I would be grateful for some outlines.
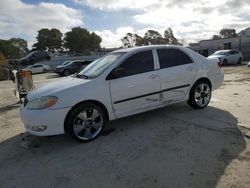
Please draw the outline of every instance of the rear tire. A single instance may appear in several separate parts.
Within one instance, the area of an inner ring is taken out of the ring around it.
[[[65,129],[66,127],[66,133],[69,133],[73,139],[74,139],[78,142],[82,143],[91,141],[97,138],[101,133],[102,132],[107,121],[106,115],[104,111],[98,106],[94,104],[88,103],[84,103],[86,104],[81,104],[71,111],[66,122]]]
[[[66,70],[63,71],[63,75],[66,76],[70,75],[70,71],[66,69]]]
[[[211,87],[209,83],[206,81],[203,80],[196,82],[193,86],[190,92],[189,99],[187,102],[191,107],[199,109],[205,108],[209,104],[211,97]]]

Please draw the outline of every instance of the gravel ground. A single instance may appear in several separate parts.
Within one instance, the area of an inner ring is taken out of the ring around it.
[[[222,68],[225,72],[225,80],[223,86],[214,92],[210,105],[205,110],[194,110],[184,103],[174,105],[164,108],[121,119],[111,122],[102,135],[95,141],[85,144],[77,143],[67,136],[37,137],[29,135],[24,129],[19,117],[19,105],[13,93],[13,84],[9,81],[0,81],[0,188],[28,187],[105,187],[110,188],[115,187],[134,188],[204,188],[208,187],[235,188],[249,188],[250,180],[250,68],[243,66],[229,66]],[[59,78],[52,73],[34,75],[34,80],[37,87]]]

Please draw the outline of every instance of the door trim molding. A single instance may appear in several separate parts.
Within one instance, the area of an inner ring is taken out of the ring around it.
[[[183,85],[170,88],[162,90],[159,91],[146,94],[133,97],[117,101],[116,101],[112,104],[116,104],[132,100],[140,98],[145,97],[152,95],[153,95],[165,92],[177,89],[188,87],[191,85],[189,84],[185,84],[187,85]]]

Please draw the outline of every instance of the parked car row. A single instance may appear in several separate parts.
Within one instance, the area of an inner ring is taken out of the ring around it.
[[[74,60],[72,61],[67,61],[65,62],[61,65],[57,66],[55,70],[53,71],[56,73],[60,75],[61,76],[67,76],[71,74],[73,74],[77,72],[79,72],[86,66],[92,62],[93,61],[81,60]]]

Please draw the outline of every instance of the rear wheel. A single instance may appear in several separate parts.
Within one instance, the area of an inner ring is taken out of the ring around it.
[[[66,69],[66,70],[63,71],[63,75],[66,76],[70,75],[70,71]]]
[[[87,142],[93,140],[98,137],[104,128],[105,125],[107,121],[104,111],[98,106],[94,104],[86,103],[87,104],[82,104],[73,110],[69,115],[69,117],[66,124],[67,131],[76,141],[81,142]]]
[[[211,88],[210,84],[206,81],[199,81],[195,83],[190,92],[189,100],[186,102],[192,107],[201,109],[206,107],[209,103],[211,98]]]

